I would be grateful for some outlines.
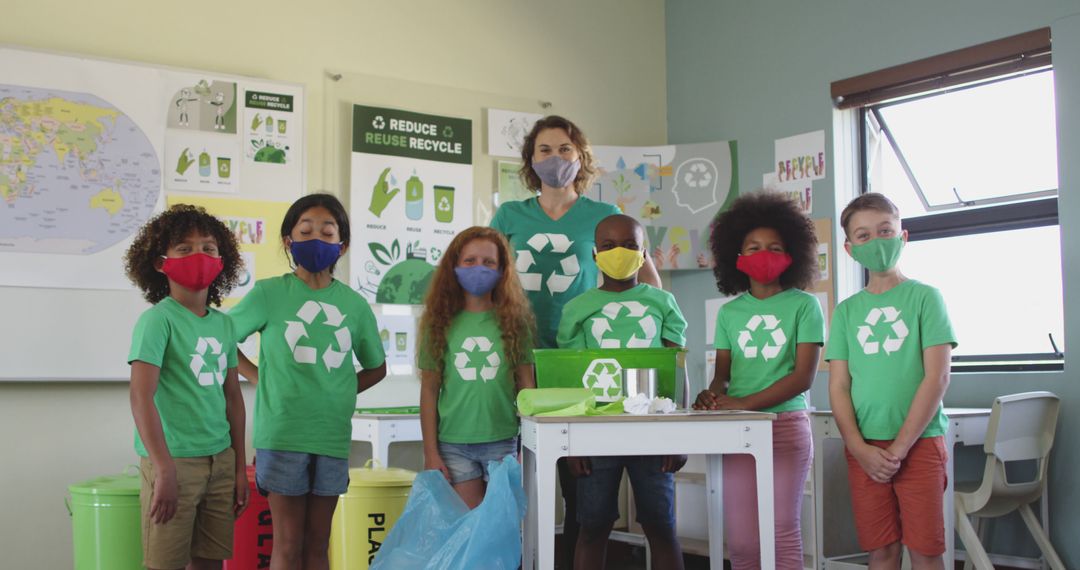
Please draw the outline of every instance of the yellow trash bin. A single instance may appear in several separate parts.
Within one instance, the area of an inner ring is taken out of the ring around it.
[[[339,498],[339,502],[333,518],[329,548],[331,570],[367,570],[390,530],[403,512],[416,473],[405,469],[373,467],[350,469],[350,482],[348,492]]]

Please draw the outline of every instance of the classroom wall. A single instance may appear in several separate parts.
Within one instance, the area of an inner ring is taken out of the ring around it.
[[[324,189],[324,72],[329,71],[372,75],[554,102],[559,111],[579,121],[596,143],[630,145],[666,142],[666,86],[664,82],[664,8],[662,0],[618,0],[523,2],[488,0],[452,3],[429,0],[382,2],[343,0],[301,3],[276,0],[228,2],[197,0],[176,4],[122,0],[71,2],[56,0],[6,0],[0,20],[0,43],[303,83],[307,91],[308,189]],[[70,524],[61,499],[68,483],[117,471],[135,461],[126,383],[9,383],[0,382],[0,555],[3,568],[71,568]],[[82,291],[42,290],[18,295],[38,301],[81,299]],[[421,466],[417,446],[392,451],[392,462]],[[0,322],[10,306],[10,289],[0,288]],[[110,302],[130,293],[95,293]],[[361,463],[368,450],[358,444],[353,460]],[[249,415],[254,392],[246,386]]]
[[[1075,163],[1080,147],[1080,16],[1065,17],[1080,11],[1076,1],[1046,0],[1015,2],[1008,0],[916,0],[905,2],[846,0],[807,2],[795,0],[667,0],[666,9],[668,94],[668,140],[673,143],[734,139],[739,141],[740,189],[747,190],[761,186],[761,174],[772,169],[773,139],[825,128],[828,148],[834,167],[839,159],[833,155],[833,109],[829,96],[829,82],[1043,27],[1052,26],[1057,97],[1061,232],[1065,286],[1066,373],[954,375],[945,403],[954,406],[989,406],[996,394],[1045,389],[1062,396],[1063,406],[1051,468],[1051,524],[1053,541],[1068,568],[1080,568],[1080,496],[1074,492],[1078,481],[1074,465],[1080,462],[1080,385],[1076,381],[1080,359],[1069,350],[1080,345],[1080,201],[1080,172]],[[705,299],[718,296],[711,274],[681,272],[673,277],[673,289],[687,315],[700,314]],[[1013,522],[995,526],[991,550],[1017,555],[1037,552],[1023,527]],[[837,217],[833,194],[835,167],[824,180],[814,182],[814,217]],[[703,371],[704,325],[700,319],[690,319],[689,346],[698,370]],[[820,374],[812,395],[813,405],[827,409],[826,375]]]

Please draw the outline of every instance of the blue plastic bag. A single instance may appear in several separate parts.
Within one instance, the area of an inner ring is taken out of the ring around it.
[[[417,476],[403,513],[389,533],[374,560],[369,570],[516,570],[521,562],[521,541],[520,528],[527,506],[526,499],[521,483],[521,467],[513,455],[509,455],[502,460],[489,465],[490,477],[484,500],[471,512],[438,470],[424,471]]]

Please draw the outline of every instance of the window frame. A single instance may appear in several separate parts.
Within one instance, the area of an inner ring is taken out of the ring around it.
[[[832,83],[832,94],[837,107],[856,111],[858,190],[860,195],[870,191],[868,133],[870,117],[882,107],[1050,70],[1049,30],[1045,28],[1031,32]],[[882,133],[893,148],[927,214],[903,219],[910,242],[1060,225],[1058,215],[1058,189],[1019,193],[1009,196],[966,202],[960,196],[955,204],[932,206],[928,204],[910,170],[906,167],[902,152],[891,139],[887,123],[882,122]],[[951,372],[1005,372],[1060,371],[1064,369],[1064,355],[1051,336],[1048,343],[1055,350],[1044,353],[953,355]],[[861,271],[863,286],[868,280],[868,273]]]

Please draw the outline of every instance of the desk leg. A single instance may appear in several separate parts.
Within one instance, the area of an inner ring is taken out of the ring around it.
[[[534,570],[536,562],[536,555],[538,532],[536,516],[537,508],[537,499],[536,456],[534,452],[526,447],[522,447],[523,482],[527,500],[527,512],[524,522],[523,551],[523,570]]]
[[[771,424],[763,428],[769,430],[769,445],[757,445],[753,454],[755,458],[760,547],[760,559],[762,568],[775,568],[775,516],[773,479],[773,449],[771,443]]]
[[[722,466],[723,456],[719,454],[706,455],[706,491],[710,566],[711,570],[724,570],[724,535]]]
[[[525,557],[524,570],[550,570],[554,568],[555,511],[556,461],[559,456],[552,454],[537,454],[527,448],[523,449],[526,491],[528,499],[528,510],[526,518]]]

